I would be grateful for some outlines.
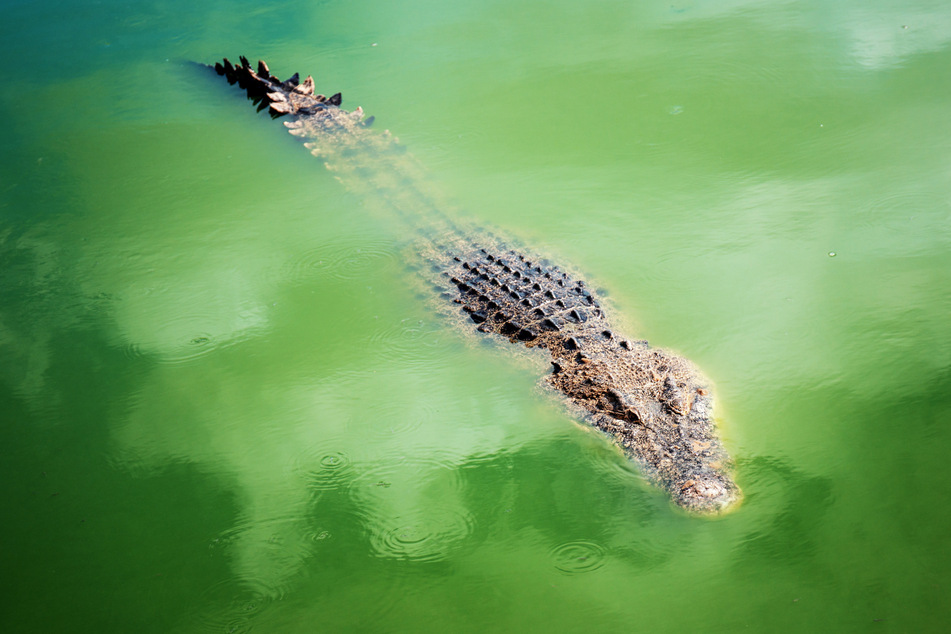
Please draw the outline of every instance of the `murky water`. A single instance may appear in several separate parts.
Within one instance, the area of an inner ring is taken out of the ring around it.
[[[6,3],[0,8],[0,46],[9,74],[0,91],[0,441],[3,447],[2,628],[4,632],[623,631],[944,631],[947,607],[951,359],[951,10],[942,2],[494,2],[408,2]],[[557,401],[535,387],[543,367],[458,332],[420,296],[408,247],[417,228],[376,214],[344,189],[277,124],[258,114],[232,89],[187,63],[243,54],[267,59],[278,74],[313,73],[323,92],[344,91],[344,106],[363,105],[429,169],[426,185],[453,202],[448,211],[572,265],[604,292],[628,332],[689,356],[716,382],[720,422],[747,499],[735,513],[714,521],[686,517],[599,436],[574,423]]]

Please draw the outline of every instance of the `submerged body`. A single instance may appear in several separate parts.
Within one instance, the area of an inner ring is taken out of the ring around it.
[[[340,109],[340,93],[328,98],[315,93],[311,76],[300,82],[297,75],[283,82],[272,76],[266,64],[259,62],[255,71],[244,57],[236,66],[227,60],[214,66],[219,74],[244,88],[261,109],[268,107],[273,117],[288,116],[287,127],[346,184],[370,191],[393,212],[411,217],[425,207],[433,225],[421,254],[431,263],[442,298],[459,306],[480,332],[504,338],[513,343],[546,351],[553,368],[545,381],[583,411],[590,423],[613,439],[679,506],[696,513],[720,513],[735,506],[742,496],[730,473],[730,460],[717,434],[709,384],[691,364],[683,358],[624,337],[615,331],[598,300],[582,282],[526,253],[497,244],[491,237],[477,243],[457,230],[413,177],[416,167],[389,135],[370,132],[361,109],[350,112]]]

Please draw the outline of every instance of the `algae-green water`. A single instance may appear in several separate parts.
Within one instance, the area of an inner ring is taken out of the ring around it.
[[[948,625],[951,415],[951,7],[941,1],[741,2],[500,1],[36,2],[0,5],[0,110],[0,435],[2,483],[0,629],[4,632],[940,632]],[[266,59],[277,75],[314,74],[319,90],[376,116],[427,169],[422,183],[452,202],[446,212],[572,267],[603,293],[626,333],[689,356],[715,383],[719,423],[746,498],[738,510],[716,520],[689,517],[537,384],[544,367],[463,333],[437,313],[411,271],[413,226],[374,212],[232,86],[191,64],[240,55]]]

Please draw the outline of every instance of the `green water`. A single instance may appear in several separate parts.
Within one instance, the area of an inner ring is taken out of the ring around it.
[[[5,2],[0,8],[0,52],[8,70],[0,94],[0,434],[2,482],[0,629],[5,632],[525,632],[944,631],[948,619],[951,389],[951,8],[939,1],[687,2],[172,2]],[[376,115],[430,171],[426,184],[454,201],[452,211],[575,267],[604,292],[626,331],[691,357],[715,382],[721,428],[747,499],[738,511],[715,521],[687,517],[536,385],[542,368],[459,334],[417,295],[405,248],[415,229],[370,213],[275,123],[255,113],[235,91],[187,64],[240,54],[267,59],[277,74],[314,73],[319,89]]]

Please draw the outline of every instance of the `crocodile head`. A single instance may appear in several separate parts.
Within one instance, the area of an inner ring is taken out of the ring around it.
[[[666,439],[663,454],[674,457],[673,465],[664,460],[659,461],[664,465],[661,474],[675,503],[691,513],[710,515],[728,512],[737,506],[742,498],[741,490],[734,481],[728,466],[730,460],[718,436],[713,414],[713,401],[707,381],[691,367],[689,372],[683,372],[676,379],[669,375],[663,381],[664,386],[659,396],[661,414],[658,419],[667,426],[666,433],[657,434]]]
[[[676,484],[672,492],[674,501],[681,507],[692,513],[706,515],[713,515],[722,514],[734,509],[743,498],[739,488],[727,473],[711,470],[706,472],[698,473]]]
[[[625,452],[643,466],[646,474],[668,492],[673,502],[688,512],[699,515],[719,515],[736,508],[742,497],[741,490],[733,480],[730,459],[720,439],[713,413],[713,399],[709,383],[687,359],[645,345],[609,347],[608,341],[589,338],[577,338],[589,354],[581,360],[561,353],[549,381],[595,415],[596,425],[611,436]]]

